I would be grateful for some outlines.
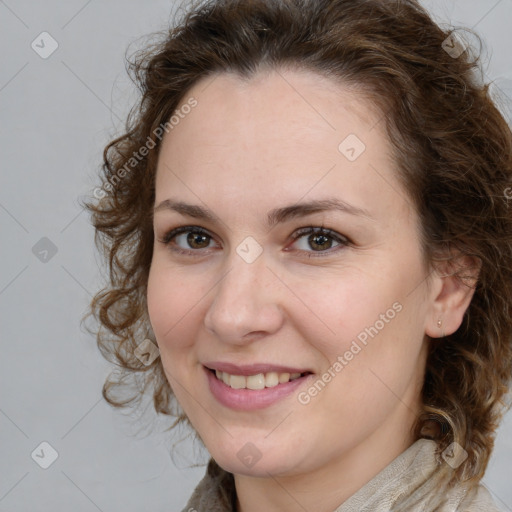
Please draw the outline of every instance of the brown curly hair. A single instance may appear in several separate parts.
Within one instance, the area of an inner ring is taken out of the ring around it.
[[[484,474],[494,443],[495,430],[508,405],[504,402],[512,374],[512,211],[509,203],[512,180],[512,131],[490,97],[489,85],[479,78],[480,58],[469,45],[459,57],[447,51],[446,44],[454,48],[454,35],[440,28],[416,0],[220,0],[203,2],[188,11],[174,29],[161,34],[164,38],[135,53],[128,70],[141,91],[141,98],[128,117],[125,134],[110,142],[104,150],[103,185],[94,192],[96,198],[84,206],[91,211],[96,243],[108,262],[109,282],[93,299],[88,315],[98,320],[97,339],[101,353],[120,369],[104,383],[103,395],[110,404],[120,407],[138,403],[144,391],[151,390],[156,411],[174,417],[174,425],[186,419],[175,400],[159,358],[146,367],[134,354],[135,347],[151,333],[146,301],[146,289],[154,242],[152,216],[155,194],[155,173],[161,138],[156,137],[199,78],[229,71],[249,78],[262,66],[288,66],[306,69],[364,90],[381,112],[394,152],[399,176],[418,213],[422,227],[422,243],[426,262],[435,267],[446,249],[454,249],[482,264],[474,294],[459,330],[441,339],[431,340],[423,391],[424,414],[416,422],[416,436],[436,439],[440,451],[456,440],[469,454],[455,475],[476,484]],[[463,268],[453,271],[463,280]],[[480,43],[478,35],[465,31]],[[141,151],[151,141],[150,151]]]

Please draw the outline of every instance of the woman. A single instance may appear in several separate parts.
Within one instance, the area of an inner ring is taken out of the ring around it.
[[[156,411],[191,425],[212,456],[206,473],[184,511],[438,511],[499,510],[487,490],[479,483],[486,469],[511,376],[512,218],[507,192],[512,182],[512,141],[510,129],[477,78],[478,63],[464,39],[441,30],[415,1],[349,0],[221,0],[199,5],[163,41],[138,56],[133,67],[143,93],[139,109],[132,114],[126,134],[108,144],[104,154],[105,182],[94,194],[102,201],[90,204],[99,242],[110,262],[110,284],[93,299],[92,310],[105,328],[98,333],[99,348],[124,368],[124,374],[105,383],[104,396],[113,406],[129,405],[148,387],[153,391]],[[122,393],[131,374],[141,387],[132,397]]]

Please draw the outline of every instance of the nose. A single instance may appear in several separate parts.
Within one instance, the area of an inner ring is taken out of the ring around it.
[[[235,253],[224,276],[215,287],[212,300],[204,319],[205,328],[215,334],[218,339],[226,343],[237,345],[243,345],[260,338],[277,332],[283,324],[284,317],[281,301],[282,288],[277,278],[266,266],[263,255],[251,263],[247,263]]]

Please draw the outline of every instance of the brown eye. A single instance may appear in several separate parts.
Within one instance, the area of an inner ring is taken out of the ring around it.
[[[328,255],[349,244],[349,240],[341,235],[329,229],[321,227],[309,227],[307,228],[302,228],[296,232],[293,236],[295,248],[302,252],[310,253],[309,256],[319,256]]]
[[[322,234],[318,235],[319,234],[313,234],[308,237],[308,242],[311,247],[316,250],[326,250],[331,248],[333,242],[331,238],[327,236]]]
[[[183,226],[170,231],[159,241],[168,246],[170,249],[178,253],[189,254],[197,253],[197,255],[202,254],[201,250],[211,248],[212,236],[202,228],[193,226]]]
[[[190,231],[186,238],[186,241],[190,248],[197,249],[208,248],[210,236],[204,234]]]

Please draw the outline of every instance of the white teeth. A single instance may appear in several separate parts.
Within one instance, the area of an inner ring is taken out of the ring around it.
[[[290,379],[290,374],[288,373],[281,373],[283,374],[279,374],[279,383],[285,383],[289,381]]]
[[[267,387],[274,387],[279,384],[283,384],[300,377],[302,373],[285,373],[269,372],[265,374],[262,373],[248,376],[233,375],[217,370],[215,372],[216,377],[227,385],[234,389],[242,389],[261,390]]]
[[[240,376],[234,375],[225,374],[223,375],[228,375],[227,379],[229,382],[230,387],[234,388],[235,389],[242,389],[246,387],[246,380],[244,376]]]
[[[265,388],[265,375],[263,374],[259,374],[255,375],[246,377],[246,387],[249,389],[256,390],[260,390]]]
[[[277,372],[270,372],[265,375],[265,387],[273,387],[279,384],[279,376]]]

